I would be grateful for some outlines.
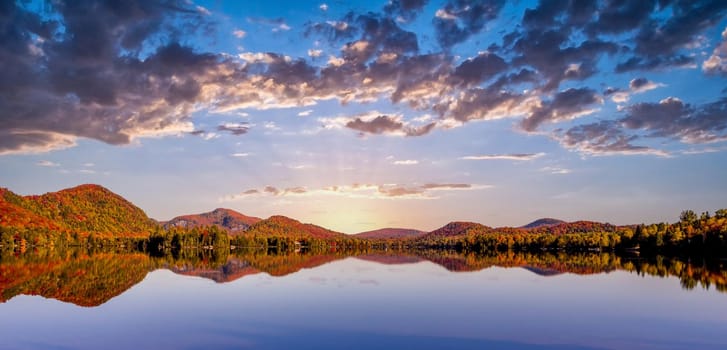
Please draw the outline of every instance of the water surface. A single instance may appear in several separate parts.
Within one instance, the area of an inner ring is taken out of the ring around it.
[[[720,266],[663,260],[630,259],[604,254],[569,256],[507,254],[489,257],[429,252],[418,254],[269,254],[265,253],[197,257],[192,259],[166,257],[156,258],[139,253],[113,253],[4,256],[0,268],[0,292],[5,303],[0,304],[0,338],[6,349],[241,349],[367,349],[372,348],[425,349],[727,349],[727,296],[724,292],[725,273]]]

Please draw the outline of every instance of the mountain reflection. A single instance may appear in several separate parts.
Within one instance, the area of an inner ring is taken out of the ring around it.
[[[153,255],[133,251],[68,249],[62,250],[47,249],[22,252],[0,251],[0,303],[19,295],[36,295],[87,307],[98,306],[121,294],[143,280],[150,271],[165,269],[180,275],[200,277],[219,283],[226,283],[260,273],[280,277],[295,273],[302,269],[312,269],[336,260],[353,258],[381,264],[396,265],[429,262],[439,265],[452,273],[483,270],[491,267],[522,268],[541,276],[552,276],[565,273],[581,275],[604,273],[620,270],[645,276],[678,277],[683,289],[693,289],[699,286],[707,289],[713,286],[720,292],[727,292],[727,266],[720,260],[666,258],[661,256],[645,258],[636,256],[621,256],[610,253],[592,253],[572,254],[547,252],[539,253],[507,252],[488,254],[463,253],[439,250],[367,251],[317,251],[281,252],[273,250],[242,249],[233,251],[191,250]]]

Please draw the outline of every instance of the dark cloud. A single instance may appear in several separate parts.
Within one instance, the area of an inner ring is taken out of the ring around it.
[[[559,26],[564,24],[573,25],[582,25],[591,21],[598,9],[596,0],[541,0],[536,8],[532,9],[526,9],[524,13],[522,22],[525,27],[541,29],[545,27],[550,27]]]
[[[514,44],[512,49],[517,55],[512,62],[518,66],[534,67],[546,82],[542,86],[543,91],[550,91],[558,88],[563,80],[583,80],[594,75],[597,71],[598,59],[605,54],[615,54],[619,49],[618,45],[613,43],[596,39],[588,39],[577,45],[569,46],[569,31],[565,29],[541,31],[535,28],[523,34]]]
[[[393,132],[401,130],[403,127],[403,123],[395,120],[387,116],[381,115],[369,121],[364,121],[360,118],[357,118],[347,123],[346,127],[362,132],[374,134],[380,134]]]
[[[419,127],[409,126],[395,118],[384,115],[380,115],[370,120],[363,120],[360,116],[350,121],[345,124],[346,127],[363,133],[372,134],[387,134],[402,133],[406,136],[421,136],[427,134],[434,128],[436,124],[432,123]]]
[[[442,8],[438,10],[433,21],[435,29],[437,41],[443,49],[448,50],[453,46],[466,40],[470,37],[480,32],[488,22],[494,20],[499,14],[504,5],[505,0],[477,0],[473,1],[463,0],[449,0]]]
[[[221,131],[228,132],[233,135],[243,135],[245,134],[249,131],[250,127],[248,124],[244,123],[227,123],[218,126],[216,130]]]
[[[540,107],[535,109],[530,115],[522,121],[521,126],[525,131],[531,132],[536,130],[538,126],[545,122],[551,122],[572,119],[584,113],[588,113],[592,105],[603,102],[601,98],[594,89],[586,88],[582,88],[576,89],[572,88],[556,94],[552,101],[543,103]]]
[[[276,195],[280,193],[280,191],[276,188],[272,186],[267,186],[261,191],[267,193],[274,195]]]
[[[40,15],[24,2],[5,2],[0,21],[0,57],[4,65],[0,75],[0,110],[4,111],[0,125],[0,153],[37,152],[73,146],[79,137],[95,139],[111,144],[126,144],[139,137],[188,133],[214,137],[218,135],[196,130],[189,116],[200,109],[223,113],[246,108],[284,108],[311,105],[324,100],[363,103],[387,99],[420,112],[438,115],[439,120],[417,126],[399,116],[383,115],[341,119],[335,127],[346,127],[364,134],[424,136],[437,127],[454,127],[470,121],[522,116],[521,129],[534,132],[544,123],[569,120],[597,109],[602,98],[588,85],[603,66],[616,61],[615,72],[642,71],[696,64],[695,50],[704,44],[700,36],[725,18],[726,1],[645,1],[544,0],[524,12],[514,30],[502,31],[502,42],[477,45],[487,50],[464,60],[450,52],[453,47],[484,31],[487,24],[499,17],[505,1],[446,0],[433,19],[435,38],[443,50],[421,54],[420,38],[401,23],[422,12],[427,0],[392,0],[379,12],[349,12],[337,20],[306,25],[306,35],[319,35],[341,50],[330,55],[327,62],[286,56],[279,52],[247,52],[234,56],[199,52],[180,43],[193,42],[189,36],[205,33],[212,27],[203,13],[187,0],[119,1],[49,1]],[[724,137],[721,103],[692,106],[683,103],[679,114],[673,111],[675,101],[627,106],[613,125],[621,134],[605,133],[601,143],[591,143],[591,149],[627,150],[634,137],[661,137],[704,142]],[[626,87],[607,89],[602,93],[622,105],[632,95],[661,85],[638,77]],[[723,42],[701,66],[706,73],[723,74]],[[582,144],[577,137],[590,134],[595,125],[583,130],[560,134],[565,145]],[[239,136],[250,130],[247,124],[222,124],[216,129]],[[286,19],[249,17],[248,22],[283,28]],[[654,115],[662,115],[665,121],[656,120]]]
[[[571,128],[558,137],[560,141],[565,147],[577,150],[582,153],[596,155],[627,154],[652,154],[664,156],[664,152],[644,146],[633,145],[632,142],[638,138],[637,136],[629,136],[620,129],[615,121],[603,121],[596,123],[581,125]]]
[[[646,138],[670,138],[689,144],[714,142],[727,140],[727,98],[699,106],[691,106],[675,98],[668,98],[656,103],[638,103],[625,108],[625,116],[617,120],[611,120],[576,126],[556,136],[565,147],[577,149],[585,153],[598,154],[653,154],[665,156],[666,152],[643,146],[633,145],[634,141]]]
[[[632,80],[631,80],[629,84],[630,89],[635,90],[645,87],[643,86],[647,86],[650,82],[648,79],[644,78],[636,78]]]
[[[456,183],[429,183],[422,185],[421,188],[426,189],[467,189],[472,188],[472,184]]]
[[[41,17],[15,2],[6,2],[0,26],[0,55],[3,59],[3,69],[0,73],[0,110],[13,112],[3,113],[0,134],[6,135],[0,153],[37,151],[68,147],[78,137],[92,138],[112,144],[127,144],[136,136],[165,134],[194,130],[188,119],[191,103],[199,94],[198,80],[223,61],[217,56],[196,53],[191,49],[178,44],[173,40],[184,29],[188,35],[205,29],[207,24],[196,9],[184,1],[129,1],[124,3],[87,1],[55,1],[44,6],[49,13]],[[155,48],[151,45],[160,41],[168,43]],[[140,54],[143,50],[146,54],[143,59]]]
[[[668,98],[656,103],[638,103],[628,107],[626,116],[620,120],[622,127],[629,129],[644,130],[647,137],[659,137],[674,138],[686,143],[702,143],[727,140],[727,98],[699,106],[692,106],[684,103],[680,100],[675,98]]]
[[[727,2],[718,0],[708,0],[704,1],[680,1],[671,6],[672,14],[667,20],[662,21],[653,18],[641,26],[634,38],[634,56],[616,66],[616,72],[622,72],[634,70],[651,70],[674,66],[682,66],[693,64],[693,58],[681,52],[685,48],[695,45],[699,34],[719,23],[727,14]]]
[[[656,1],[652,0],[638,0],[636,1],[606,1],[603,6],[599,11],[598,19],[589,25],[587,29],[591,35],[599,34],[619,34],[636,29],[648,20],[655,7]]]
[[[461,83],[468,86],[474,85],[478,85],[483,82],[506,70],[508,67],[507,63],[500,57],[491,53],[487,52],[481,54],[474,58],[465,60],[457,67],[452,75],[455,83]]]
[[[349,40],[354,38],[359,33],[359,29],[354,23],[356,14],[353,12],[348,12],[347,14],[337,21],[316,22],[310,22],[305,25],[306,29],[304,35],[308,37],[314,35],[322,36],[332,43],[337,43],[343,40]]]
[[[388,4],[384,8],[384,12],[390,16],[396,17],[400,17],[405,20],[409,21],[415,18],[421,11],[426,4],[427,4],[428,0],[390,0]]]
[[[641,71],[645,71],[661,69],[671,67],[681,67],[693,64],[693,58],[688,56],[679,54],[680,55],[668,56],[644,57],[636,56],[618,64],[617,65],[614,72],[621,73],[640,70]]]
[[[395,187],[388,188],[381,186],[378,191],[383,195],[389,197],[395,197],[408,196],[424,194],[425,190],[421,188],[417,188]]]

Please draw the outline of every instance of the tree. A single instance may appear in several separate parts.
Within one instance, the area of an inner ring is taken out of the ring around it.
[[[680,217],[680,221],[685,224],[690,225],[697,221],[697,216],[695,212],[691,210],[684,210],[683,212],[682,210]]]

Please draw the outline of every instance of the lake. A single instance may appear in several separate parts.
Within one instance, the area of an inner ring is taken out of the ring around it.
[[[277,254],[273,252],[194,253],[156,256],[135,252],[40,252],[0,254],[0,347],[4,349],[420,349],[727,349],[727,272],[723,261],[694,261],[616,256],[612,254],[520,254],[510,252],[487,256],[434,251],[412,252],[342,252]]]

